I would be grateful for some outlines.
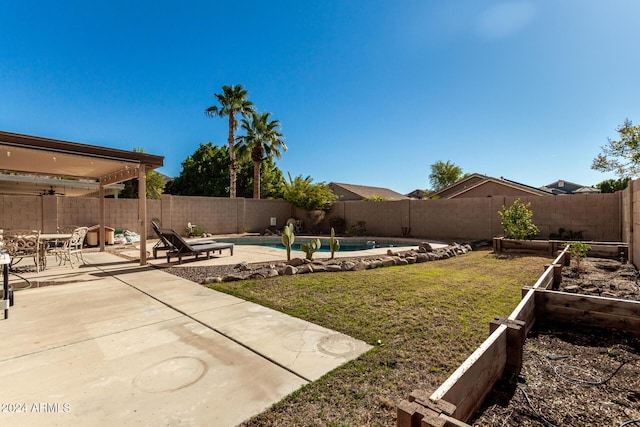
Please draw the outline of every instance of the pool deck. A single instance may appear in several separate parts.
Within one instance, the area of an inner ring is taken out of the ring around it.
[[[238,264],[243,262],[248,263],[257,263],[286,261],[286,250],[264,246],[234,244],[234,255],[230,257],[229,250],[223,250],[221,254],[213,254],[209,260],[201,255],[197,261],[193,256],[184,258],[182,264],[178,264],[177,259],[173,258],[169,265],[163,251],[158,253],[159,258],[155,259],[149,254],[148,263],[157,267],[188,267]],[[342,258],[366,256],[375,256],[386,255],[388,250],[397,251],[404,251],[417,248],[420,241],[427,241],[435,248],[447,247],[447,244],[439,241],[421,239],[416,241],[416,245],[408,247],[386,247],[357,251],[339,251],[335,253],[335,258]],[[129,249],[118,249],[119,253],[132,259],[139,259],[139,250],[133,247]],[[326,260],[330,258],[330,252],[316,252],[313,257],[314,260]],[[291,258],[306,258],[305,253],[298,250],[292,250]],[[149,240],[147,244],[148,253],[151,254],[151,249],[158,240]],[[297,241],[307,241],[313,237],[297,237]],[[321,238],[327,239],[326,235]]]

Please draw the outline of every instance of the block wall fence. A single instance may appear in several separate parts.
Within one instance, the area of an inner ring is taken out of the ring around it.
[[[347,230],[361,222],[365,224],[367,236],[402,237],[404,228],[411,237],[449,241],[488,240],[503,234],[498,213],[505,206],[509,206],[518,198],[514,196],[491,197],[438,200],[411,200],[376,202],[350,201],[336,202],[319,227],[322,233],[329,233],[331,218],[343,218]],[[639,262],[633,255],[640,254],[640,236],[634,238],[640,231],[640,227],[634,227],[640,220],[640,180],[635,180],[626,190],[611,194],[595,194],[552,196],[528,196],[519,198],[525,203],[529,203],[534,215],[533,220],[540,230],[540,238],[545,238],[561,229],[582,232],[585,241],[622,241],[628,243],[635,265]],[[276,218],[276,228],[282,228],[288,218],[295,217],[309,224],[308,214],[281,200],[263,200],[163,195],[160,200],[147,200],[147,218],[158,220],[162,226],[183,233],[188,221],[214,234],[230,234],[246,232],[261,232],[270,226],[272,218]],[[44,196],[0,195],[0,229],[39,229],[45,232],[54,232],[59,228],[70,225],[94,225],[99,223],[99,200],[95,198],[70,198],[58,196]],[[134,199],[120,199],[106,198],[105,203],[106,225],[118,229],[138,231],[138,201]],[[147,224],[147,237],[154,237],[151,227]]]

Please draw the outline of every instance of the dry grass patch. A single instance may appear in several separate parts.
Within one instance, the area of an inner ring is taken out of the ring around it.
[[[246,422],[247,426],[344,426],[393,425],[395,421],[395,404],[404,399],[415,389],[434,390],[487,337],[489,321],[495,316],[507,316],[520,300],[522,286],[535,284],[549,258],[530,256],[500,258],[487,251],[476,251],[463,256],[441,261],[357,272],[329,273],[280,277],[262,280],[220,283],[211,287],[335,330],[365,341],[377,347],[295,392],[268,410]]]

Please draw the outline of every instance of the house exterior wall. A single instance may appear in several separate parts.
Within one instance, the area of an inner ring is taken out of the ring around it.
[[[444,199],[465,189],[465,188],[469,188],[481,182],[486,179],[486,177],[472,176],[460,183],[452,187],[447,190],[441,192],[439,195],[441,199]]]
[[[329,184],[329,186],[332,191],[335,195],[339,197],[340,200],[348,201],[351,200],[362,200],[362,197],[358,195],[339,186]]]
[[[457,198],[468,198],[491,197],[496,195],[503,196],[527,196],[532,195],[532,193],[497,182],[493,181],[487,181],[454,197]],[[542,196],[542,194],[537,196],[538,197]]]

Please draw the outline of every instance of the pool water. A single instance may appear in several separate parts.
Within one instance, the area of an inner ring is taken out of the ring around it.
[[[411,246],[417,247],[418,243],[416,241],[388,239],[362,240],[336,238],[340,243],[340,252],[349,251],[357,251],[378,248],[406,247]],[[215,241],[233,243],[239,245],[249,245],[262,246],[282,249],[286,249],[282,242],[280,236],[276,237],[251,237],[229,238],[217,239]],[[313,238],[296,236],[295,242],[292,246],[292,250],[301,250],[301,244],[308,244]],[[321,246],[318,252],[330,252],[329,243],[329,238],[320,238]]]

